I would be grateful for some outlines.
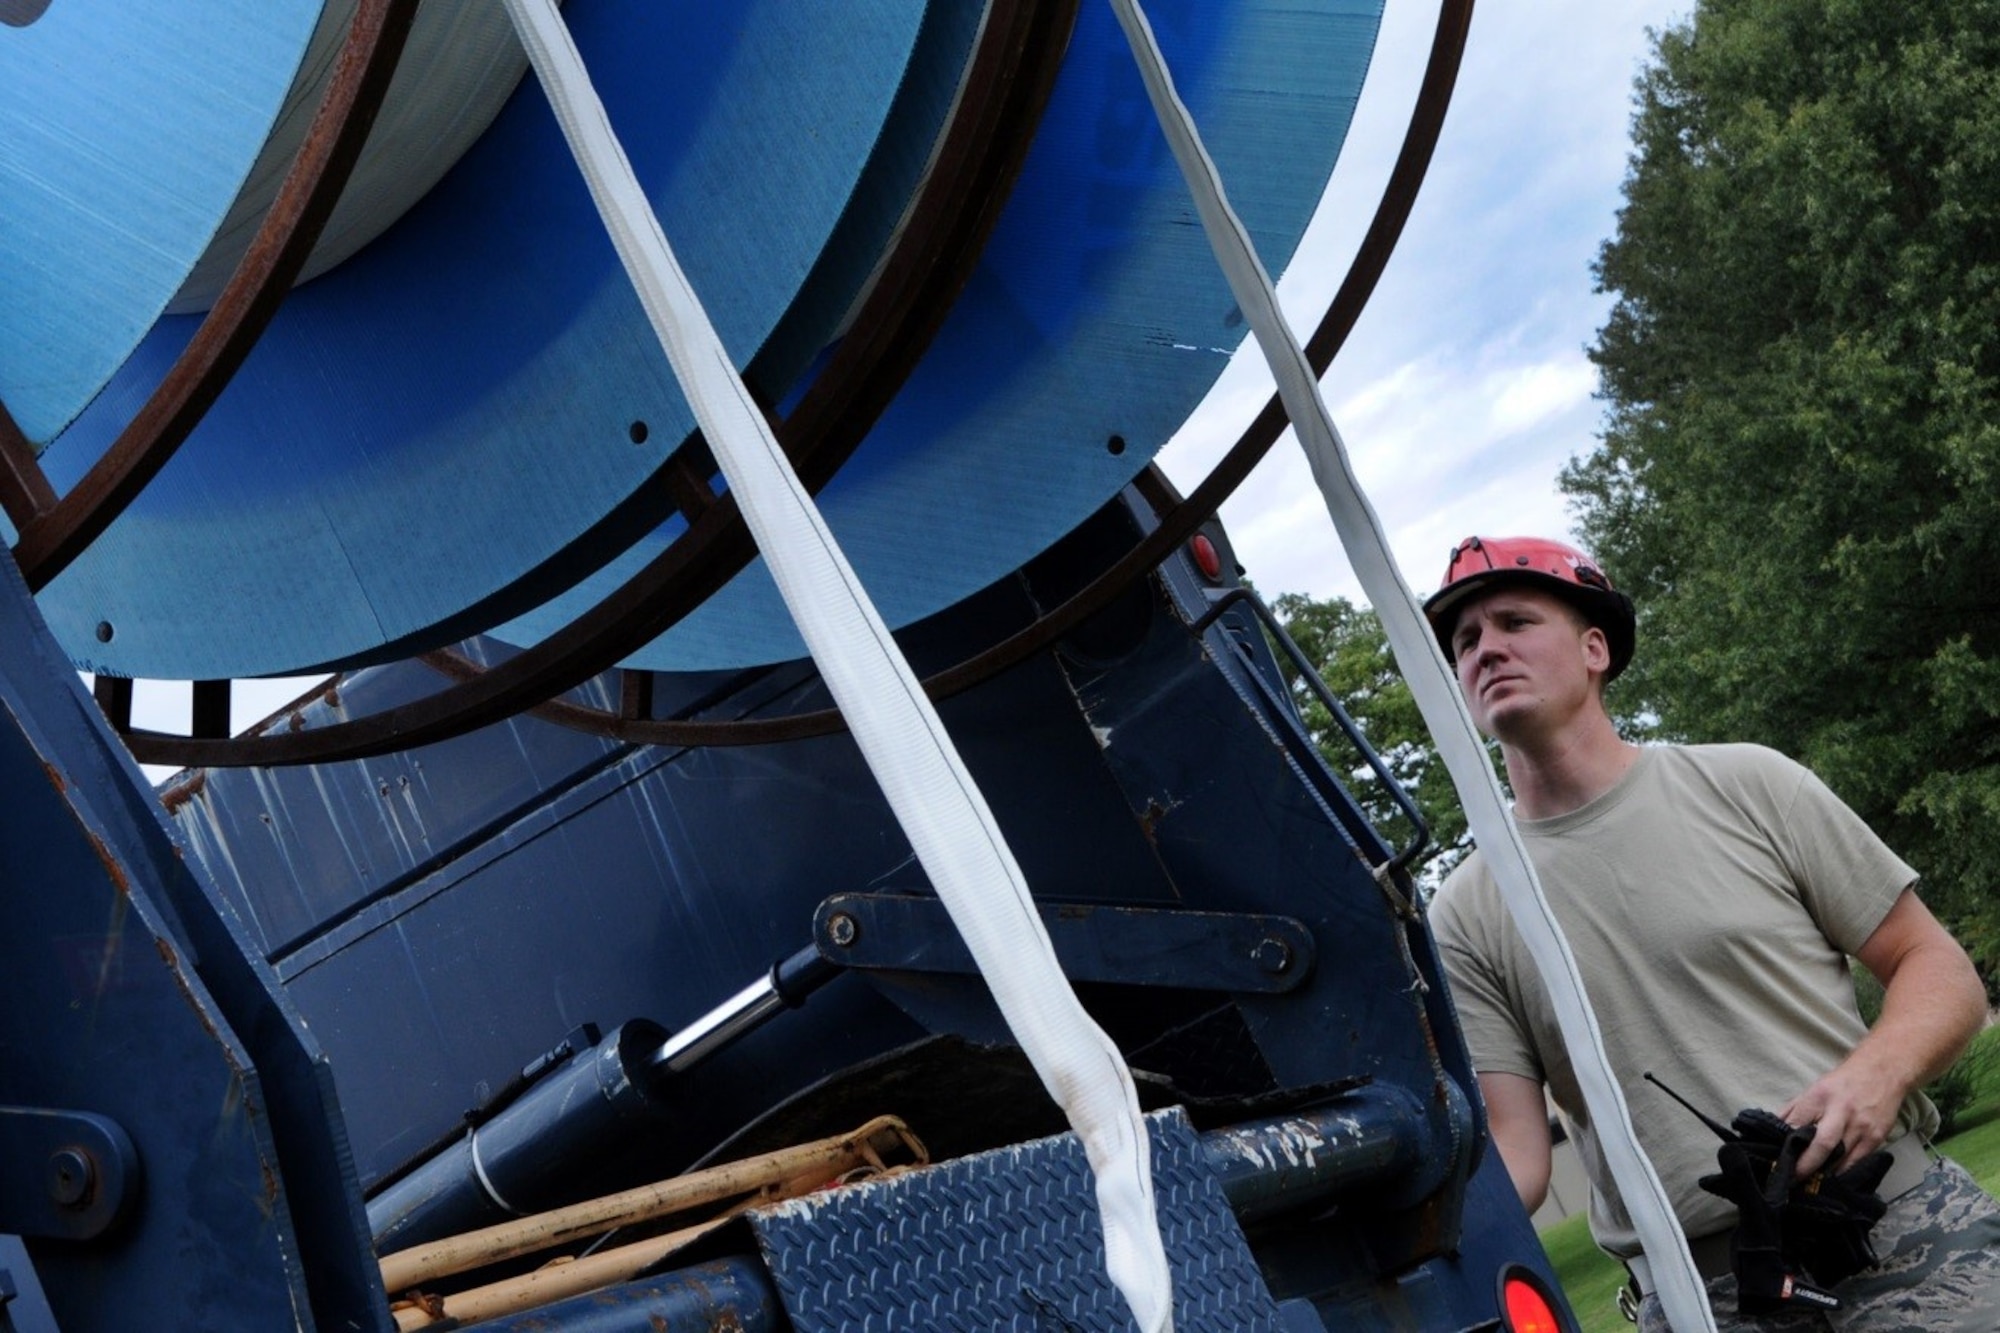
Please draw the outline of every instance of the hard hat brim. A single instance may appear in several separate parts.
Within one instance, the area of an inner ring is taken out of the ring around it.
[[[1460,613],[1467,604],[1508,586],[1527,587],[1554,595],[1576,607],[1586,620],[1605,634],[1611,662],[1604,676],[1608,684],[1628,666],[1636,647],[1636,612],[1630,597],[1616,590],[1591,588],[1530,568],[1499,568],[1466,575],[1437,592],[1422,605],[1447,662],[1456,663],[1450,640]]]

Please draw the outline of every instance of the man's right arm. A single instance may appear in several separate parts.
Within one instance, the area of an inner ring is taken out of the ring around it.
[[[1491,1136],[1524,1207],[1531,1213],[1540,1207],[1547,1195],[1552,1169],[1552,1142],[1543,1085],[1534,1079],[1510,1073],[1482,1072],[1476,1076],[1486,1106]]]

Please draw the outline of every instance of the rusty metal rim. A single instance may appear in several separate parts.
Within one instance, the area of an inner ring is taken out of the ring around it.
[[[23,459],[11,445],[7,449],[9,468],[41,478],[40,487],[28,483],[33,512],[24,520],[10,508],[19,534],[13,553],[31,590],[43,589],[116,519],[183,444],[265,330],[310,254],[346,184],[386,94],[418,7],[418,0],[361,0],[338,58],[334,78],[279,192],[245,255],[191,340],[147,402],[75,487],[57,501],[31,451]]]
[[[961,102],[911,223],[846,339],[778,433],[808,489],[817,490],[836,472],[913,369],[970,274],[1023,160],[1060,69],[1079,0],[995,0]],[[689,522],[687,530],[632,578],[562,630],[502,665],[478,673],[425,699],[310,732],[266,729],[237,738],[184,737],[144,730],[126,730],[127,745],[141,762],[186,766],[284,765],[360,758],[449,738],[533,708],[601,672],[672,626],[751,560],[756,550],[730,496],[715,497],[707,482],[714,468],[698,435],[677,451],[649,483],[666,487]]]
[[[1184,499],[1176,499],[1155,469],[1143,474],[1138,484],[1160,514],[1158,526],[1092,582],[1012,636],[922,681],[927,694],[936,701],[962,692],[1048,647],[1106,604],[1134,580],[1153,569],[1205,523],[1267,453],[1288,421],[1275,393],[1206,478]],[[1352,329],[1393,252],[1427,171],[1449,108],[1470,25],[1474,0],[1444,0],[1420,88],[1399,154],[1373,218],[1346,277],[1305,347],[1315,374],[1324,374]],[[531,710],[546,721],[630,743],[703,746],[775,743],[838,732],[845,724],[836,709],[768,718],[716,721],[632,718],[557,700]],[[439,653],[425,659],[442,672],[463,679],[481,669],[459,654]]]
[[[18,531],[37,514],[54,506],[58,498],[40,466],[33,448],[4,404],[0,404],[0,506]]]

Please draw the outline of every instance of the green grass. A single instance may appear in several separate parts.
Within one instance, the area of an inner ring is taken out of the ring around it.
[[[1588,1234],[1586,1217],[1581,1212],[1544,1230],[1540,1237],[1585,1333],[1630,1333],[1631,1327],[1615,1307],[1616,1292],[1625,1280],[1624,1268],[1597,1248]],[[2000,1194],[2000,1025],[1981,1033],[1964,1059],[1976,1072],[1976,1091],[1958,1118],[1959,1132],[1938,1145],[1941,1151],[1964,1166],[1990,1193]]]
[[[1625,1268],[1598,1249],[1588,1232],[1586,1216],[1580,1212],[1544,1230],[1540,1237],[1570,1302],[1586,1333],[1615,1333],[1632,1328],[1615,1307],[1616,1293],[1626,1280]]]
[[[1940,1145],[1943,1152],[1966,1168],[1989,1193],[2000,1194],[2000,1119],[1993,1119],[1980,1126],[1957,1135]]]

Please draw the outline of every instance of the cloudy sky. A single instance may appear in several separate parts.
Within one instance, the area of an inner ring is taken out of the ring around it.
[[[1586,348],[1609,306],[1593,289],[1590,262],[1613,228],[1628,151],[1632,82],[1650,48],[1647,33],[1686,16],[1689,0],[1486,0],[1476,12],[1452,110],[1409,224],[1373,298],[1323,383],[1326,399],[1407,580],[1420,594],[1436,584],[1451,544],[1470,533],[1568,535],[1572,524],[1555,479],[1565,462],[1592,449],[1601,413]],[[1300,334],[1313,327],[1345,272],[1399,147],[1436,22],[1435,3],[1390,0],[1366,88],[1336,176],[1299,256],[1279,287]],[[1288,433],[1222,511],[1241,561],[1267,596],[1292,591],[1362,599],[1299,448]],[[1183,491],[1198,481],[1268,396],[1270,381],[1254,348],[1238,360],[1161,459]]]

